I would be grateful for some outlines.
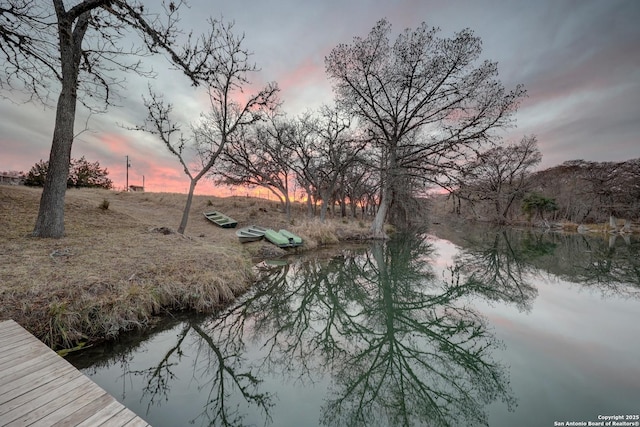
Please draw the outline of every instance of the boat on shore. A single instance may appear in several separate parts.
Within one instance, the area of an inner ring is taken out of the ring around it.
[[[282,248],[293,247],[302,245],[302,239],[298,236],[286,230],[281,229],[280,231],[276,231],[272,229],[267,229],[264,235],[265,239],[277,246]]]
[[[289,231],[285,229],[281,229],[280,228],[279,233],[286,237],[289,241],[291,247],[301,246],[303,243],[302,238]]]
[[[267,229],[256,225],[252,225],[245,227],[241,228],[236,231],[236,235],[241,243],[245,243],[257,241],[261,240],[264,236]]]
[[[216,211],[212,211],[208,212],[203,212],[204,216],[210,221],[219,226],[223,228],[235,228],[237,225],[237,221],[226,215],[220,212]]]

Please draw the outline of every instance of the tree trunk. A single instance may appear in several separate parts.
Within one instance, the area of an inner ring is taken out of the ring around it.
[[[306,205],[307,203],[307,214],[308,218],[313,218],[313,213],[312,202],[311,197],[309,192],[307,195]]]
[[[73,89],[63,88],[58,100],[53,138],[49,160],[49,167],[46,175],[37,218],[32,236],[50,238],[60,238],[64,236],[64,207],[72,144],[76,104],[75,83]]]
[[[58,16],[58,26],[61,62],[62,68],[62,86],[57,105],[54,131],[49,161],[49,166],[40,201],[39,211],[32,235],[36,237],[55,238],[60,238],[64,236],[64,206],[74,132],[74,128],[77,99],[77,88],[82,40],[87,29],[90,12],[85,12],[79,18],[74,30],[73,23],[70,17],[64,15]]]
[[[323,222],[324,222],[326,218],[326,214],[328,209],[327,202],[327,198],[326,194],[321,194],[322,200],[322,202],[320,212],[320,221]]]
[[[384,231],[384,226],[387,215],[392,202],[394,185],[396,184],[395,179],[398,172],[396,169],[397,165],[396,160],[396,152],[397,140],[393,139],[389,144],[386,163],[383,155],[382,166],[386,164],[386,168],[382,167],[382,171],[386,169],[386,173],[381,173],[382,183],[380,194],[380,202],[374,219],[371,226],[371,231],[374,238],[384,239],[388,237]]]
[[[197,183],[197,179],[191,179],[189,190],[187,197],[187,199],[183,213],[181,222],[177,231],[180,234],[184,234],[187,224],[192,203],[194,191]]]
[[[386,238],[387,236],[384,230],[384,226],[388,210],[391,202],[390,191],[385,188],[382,192],[382,198],[374,219],[371,226],[371,231],[374,238]]]
[[[287,221],[291,221],[291,201],[287,193],[285,196],[285,211],[287,219]]]

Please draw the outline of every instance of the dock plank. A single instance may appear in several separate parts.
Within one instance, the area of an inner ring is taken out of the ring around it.
[[[41,368],[43,364],[45,365],[51,362],[50,356],[46,354],[40,354],[35,356],[31,355],[22,356],[20,361],[16,361],[13,363],[8,363],[0,367],[0,384],[8,383],[16,378],[16,374],[19,377],[23,376],[25,371],[32,372]]]
[[[18,402],[10,401],[10,405],[5,405],[9,410],[4,413],[0,413],[0,418],[4,421],[8,422],[7,425],[26,425],[33,424],[34,416],[36,421],[58,406],[54,401],[59,397],[68,393],[75,387],[80,385],[80,378],[76,377],[70,381],[66,381],[61,385],[57,387],[50,387],[45,390],[38,389],[37,393],[22,395],[22,399],[18,399]]]
[[[19,408],[25,406],[22,411],[28,411],[31,409],[47,402],[55,397],[57,393],[66,392],[65,387],[61,387],[60,383],[66,385],[81,375],[78,371],[72,371],[61,377],[60,376],[59,381],[51,381],[20,395],[14,395],[14,397],[3,402],[2,407],[0,407],[0,416],[4,419],[8,419],[10,413],[19,411]],[[18,417],[21,415],[18,412]]]
[[[45,367],[39,371],[32,372],[8,384],[4,384],[0,391],[0,404],[32,390],[60,377],[65,374],[72,372],[76,368],[70,367],[65,367],[52,372]]]
[[[42,354],[40,350],[39,343],[35,343],[30,340],[25,340],[18,342],[12,341],[13,347],[5,351],[0,354],[0,366],[5,366],[8,364],[14,364],[20,361],[25,361],[29,356],[24,355],[33,355]]]
[[[57,354],[12,320],[0,321],[0,427],[19,426],[67,426],[71,425],[86,426],[149,426],[149,424],[123,405]]]
[[[51,424],[52,427],[73,425],[74,426],[84,421],[92,416],[101,409],[103,408],[113,401],[113,397],[106,393],[94,399],[67,416],[64,420],[60,420]]]
[[[124,407],[116,402],[111,402],[106,406],[98,411],[90,417],[82,422],[77,424],[76,427],[92,427],[106,425],[108,421],[113,419],[118,413],[123,411],[126,409]]]
[[[38,423],[44,425],[51,425],[57,422],[68,420],[69,416],[92,401],[106,394],[103,390],[95,387],[85,388],[86,391],[80,396],[70,393],[61,396],[54,402],[59,408],[53,411],[42,411],[47,414],[41,417],[36,416],[32,419],[37,419]]]

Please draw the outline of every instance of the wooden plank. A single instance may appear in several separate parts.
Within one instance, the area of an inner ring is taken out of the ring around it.
[[[40,368],[42,364],[51,364],[51,357],[46,354],[39,354],[34,357],[24,356],[25,361],[5,367],[0,372],[0,383],[6,383],[20,377],[25,375],[24,371],[31,372]]]
[[[19,329],[11,328],[13,329],[4,331],[0,335],[0,343],[9,342],[15,341],[21,339],[26,339],[31,338],[27,335],[24,335],[23,331]],[[5,348],[4,344],[2,347]],[[0,324],[0,328],[2,327]]]
[[[44,353],[41,349],[41,343],[39,341],[35,342],[30,339],[17,342],[12,342],[12,347],[1,354],[0,355],[0,366],[4,366],[13,363],[18,363],[15,361],[23,361],[30,356]]]
[[[78,377],[82,374],[75,370],[68,370],[58,375],[51,373],[47,374],[45,378],[33,385],[24,385],[18,388],[12,389],[7,388],[7,391],[1,395],[0,404],[0,414],[7,412],[7,408],[16,406],[35,398],[44,393],[54,392],[62,384],[70,381]]]
[[[13,356],[16,352],[20,352],[20,348],[21,349],[27,346],[31,346],[36,345],[38,346],[42,344],[39,340],[32,336],[17,335],[14,337],[10,337],[10,340],[3,341],[3,350],[0,354],[0,358],[5,359],[9,356]],[[10,344],[6,346],[4,343]]]
[[[33,419],[37,420],[55,409],[52,402],[61,395],[72,392],[73,388],[81,384],[82,378],[78,377],[70,381],[64,383],[58,387],[43,393],[38,392],[36,397],[24,402],[20,400],[20,406],[11,405],[10,410],[5,413],[1,414],[3,420],[8,421],[7,426],[16,425],[29,425],[28,421]]]
[[[24,405],[30,405],[32,406],[38,402],[37,399],[43,396],[49,396],[49,399],[53,399],[59,391],[61,384],[65,384],[78,378],[82,374],[77,371],[72,371],[64,375],[57,381],[51,381],[27,392],[20,395],[16,395],[11,399],[5,400],[0,408],[0,416],[3,417],[8,413]],[[6,393],[9,395],[12,393]]]
[[[21,329],[23,329],[17,322],[9,320],[5,320],[0,322],[0,337],[1,337],[6,334],[10,334],[16,331],[21,331]]]
[[[14,321],[9,320],[0,322],[0,355],[1,355],[12,350],[15,344],[26,341],[30,342],[35,341],[40,342],[40,341]]]
[[[15,340],[17,336],[26,337],[30,337],[34,336],[27,331],[15,322],[5,321],[0,323],[0,341],[8,341]],[[23,333],[26,331],[27,334]]]
[[[69,415],[65,418],[51,424],[52,427],[67,426],[71,425],[74,426],[89,418],[112,402],[114,398],[105,392],[105,393],[89,402],[85,405]]]
[[[69,393],[66,395],[61,396],[53,402],[59,408],[36,420],[38,424],[49,426],[57,422],[68,420],[69,416],[96,399],[106,394],[105,390],[95,387],[87,378],[87,383],[88,387],[83,387],[84,391],[79,395],[76,393]]]
[[[150,424],[138,417],[129,422],[123,427],[150,427]]]
[[[53,425],[66,426],[76,425],[93,426],[99,425],[112,426],[148,426],[147,422],[125,407],[87,377],[13,321],[1,321],[0,326],[0,346],[2,350],[0,354],[0,426],[49,426]]]
[[[75,370],[72,366],[65,366],[52,372],[46,365],[39,371],[32,372],[10,383],[0,386],[0,404],[41,386],[62,376]]]
[[[20,329],[14,329],[9,331],[4,331],[0,336],[0,342],[13,342],[30,339],[30,336],[24,334]],[[5,351],[7,348],[3,345],[0,352]]]
[[[105,422],[105,425],[114,426],[123,426],[135,419],[138,416],[129,409],[123,407],[123,410],[114,415]]]
[[[33,374],[45,375],[53,370],[50,367],[50,360],[42,359],[38,364],[31,366],[29,370],[24,372],[16,371],[12,374],[0,379],[0,394],[4,394],[5,390],[9,390],[14,387],[12,384],[16,381],[18,381],[25,376]]]
[[[104,423],[106,423],[120,412],[125,410],[124,406],[122,406],[118,401],[113,401],[103,408],[84,421],[76,425],[76,427],[93,427],[103,425],[108,425]]]

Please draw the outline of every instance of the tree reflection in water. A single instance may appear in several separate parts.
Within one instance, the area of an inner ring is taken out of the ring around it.
[[[227,329],[229,337],[265,343],[265,357],[256,365],[264,374],[289,375],[302,384],[318,375],[331,375],[334,385],[323,406],[321,423],[327,425],[453,425],[461,423],[469,425],[487,425],[485,405],[500,398],[510,409],[514,401],[510,394],[504,367],[492,360],[491,353],[499,344],[489,332],[483,319],[468,305],[457,303],[461,296],[483,289],[474,281],[444,283],[435,280],[429,261],[430,247],[423,240],[398,239],[387,243],[377,243],[363,253],[348,252],[327,262],[311,261],[291,265],[286,276],[279,272],[272,279],[266,278],[257,291],[208,326],[207,330]]]
[[[541,235],[525,234],[510,234],[508,230],[503,229],[488,232],[476,238],[468,236],[465,246],[455,258],[451,271],[455,280],[461,280],[461,274],[476,294],[482,295],[486,299],[514,304],[522,311],[530,311],[532,302],[538,296],[538,290],[527,280],[531,275],[538,274],[538,270],[531,264],[533,259],[553,253],[556,245],[541,238]]]
[[[229,330],[213,330],[203,331],[202,321],[189,320],[184,322],[175,344],[169,349],[155,366],[141,370],[129,370],[127,374],[144,377],[146,384],[142,393],[148,400],[148,408],[165,400],[170,400],[170,385],[176,378],[171,368],[187,353],[193,358],[193,378],[199,394],[206,393],[206,402],[201,413],[191,420],[191,425],[201,421],[202,425],[217,426],[244,426],[244,415],[240,410],[240,404],[229,404],[241,397],[248,405],[254,405],[263,410],[266,425],[270,419],[269,410],[273,404],[271,394],[260,391],[261,380],[254,374],[246,362],[244,355],[244,346],[241,340],[227,334]],[[189,347],[184,349],[189,336]]]
[[[367,249],[347,250],[329,259],[302,259],[266,272],[262,281],[230,307],[212,318],[192,318],[180,324],[174,341],[148,367],[134,367],[132,354],[142,345],[109,351],[108,360],[92,361],[93,365],[120,364],[125,376],[135,376],[144,381],[144,398],[150,409],[171,399],[172,387],[182,380],[198,386],[187,416],[193,424],[222,426],[256,424],[255,418],[270,422],[277,390],[267,390],[263,380],[277,378],[303,388],[330,379],[331,387],[322,393],[320,420],[311,420],[328,426],[415,425],[443,426],[456,425],[487,425],[486,406],[501,400],[508,410],[515,406],[505,368],[491,357],[501,346],[472,304],[475,298],[514,305],[520,310],[529,311],[538,291],[529,281],[542,273],[625,295],[637,295],[640,287],[640,246],[637,240],[610,242],[577,236],[487,230],[459,234],[466,237],[444,278],[434,273],[435,255],[427,240],[403,237],[387,242],[377,242]],[[192,379],[179,378],[188,362]]]
[[[146,399],[150,407],[171,399],[170,392],[173,381],[186,381],[174,373],[174,366],[192,359],[192,382],[198,385],[198,396],[208,396],[200,414],[189,414],[191,423],[216,426],[245,425],[243,409],[247,404],[259,409],[266,425],[269,421],[275,396],[263,389],[265,377],[278,378],[302,387],[330,377],[331,385],[321,405],[320,424],[341,426],[408,425],[448,426],[453,425],[488,425],[485,406],[501,400],[509,410],[516,404],[510,390],[506,368],[492,358],[492,353],[501,346],[489,330],[485,321],[468,303],[468,294],[495,299],[495,287],[486,285],[479,276],[469,281],[460,272],[443,280],[433,272],[433,250],[426,240],[404,237],[387,242],[377,242],[366,250],[345,250],[338,256],[328,259],[301,260],[272,270],[248,293],[219,315],[206,319],[191,319],[183,323],[173,344],[148,368],[134,370],[125,365],[126,374],[144,378]],[[522,305],[535,294],[519,281],[517,292],[508,288],[505,280],[499,299]]]
[[[581,242],[584,247],[574,263],[574,274],[567,279],[577,281],[586,285],[596,287],[606,292],[638,297],[640,296],[640,241],[635,236],[611,234],[607,241],[582,238]],[[619,286],[623,283],[632,285],[628,287]]]

